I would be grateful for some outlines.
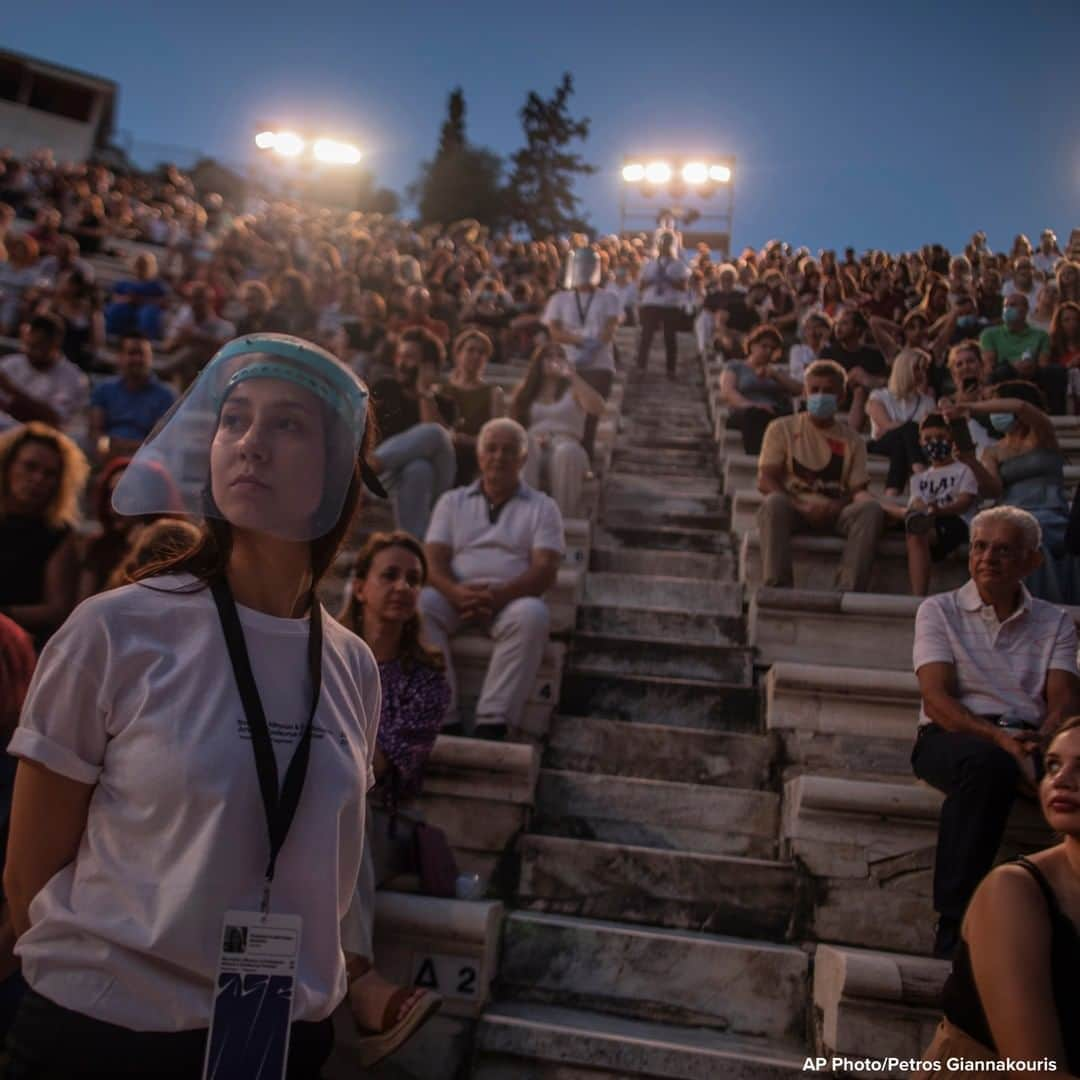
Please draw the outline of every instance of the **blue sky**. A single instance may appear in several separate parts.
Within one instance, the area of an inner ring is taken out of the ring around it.
[[[378,181],[402,192],[434,149],[449,90],[458,83],[465,89],[469,139],[507,155],[521,144],[518,111],[531,88],[548,95],[566,69],[576,77],[573,113],[593,119],[585,154],[600,170],[578,186],[593,225],[605,232],[617,226],[621,157],[644,149],[714,151],[738,158],[734,242],[759,244],[774,235],[807,246],[908,248],[936,240],[958,248],[980,226],[998,249],[1049,224],[1064,238],[1080,220],[1080,16],[1076,3],[1037,1],[1025,6],[986,2],[884,4],[612,3],[602,0],[533,4],[431,2],[383,4],[329,0],[155,4],[36,0],[4,11],[3,46],[112,78],[121,86],[118,124],[152,160],[168,157],[167,146],[204,151],[236,162],[250,160],[249,143],[260,124],[318,124],[361,142]]]

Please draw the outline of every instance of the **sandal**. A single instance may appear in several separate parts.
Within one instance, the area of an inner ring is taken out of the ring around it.
[[[400,987],[391,994],[384,1008],[379,1030],[364,1034],[350,1045],[350,1051],[362,1068],[368,1068],[381,1061],[399,1048],[421,1028],[441,1007],[443,1000],[442,996],[430,990],[424,990],[411,1009],[401,1019],[395,1020],[403,1002],[415,993],[416,987]],[[355,980],[353,986],[374,973],[374,968]],[[357,1031],[363,1033],[369,1030],[356,1025]]]

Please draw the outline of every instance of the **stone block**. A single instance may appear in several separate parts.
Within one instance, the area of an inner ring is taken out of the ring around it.
[[[733,576],[735,560],[730,550],[719,554],[672,550],[646,550],[635,548],[594,544],[590,558],[590,571],[618,574],[648,575],[653,573],[670,578],[693,578],[728,582]]]
[[[662,678],[709,680],[732,685],[752,685],[753,652],[748,648],[734,645],[720,645],[683,640],[632,636],[626,633],[597,635],[579,630],[574,639],[573,656],[574,667],[617,675],[646,675]]]
[[[809,964],[807,954],[798,948],[690,932],[641,927],[530,912],[516,912],[506,918],[499,974],[500,990],[519,1000],[532,1000],[690,1026],[706,1026],[718,1031],[755,1037],[800,1040],[804,1035]]]
[[[813,981],[814,1029],[814,1052],[824,1056],[920,1058],[930,1042],[941,1016],[940,994],[951,967],[949,962],[926,957],[820,944],[815,952]]]

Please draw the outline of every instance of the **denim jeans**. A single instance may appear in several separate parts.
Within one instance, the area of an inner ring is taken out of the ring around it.
[[[378,445],[376,455],[381,466],[380,479],[393,501],[397,526],[422,541],[425,535],[433,506],[439,497],[454,485],[456,470],[456,455],[450,433],[438,424],[422,423],[389,438]]]

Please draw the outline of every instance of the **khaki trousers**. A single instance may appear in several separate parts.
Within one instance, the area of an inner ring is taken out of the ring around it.
[[[773,493],[768,495],[758,512],[757,519],[760,540],[764,585],[775,587],[793,587],[791,538],[794,534],[817,532],[796,508],[792,498],[787,494]],[[836,581],[836,587],[843,591],[867,591],[877,543],[883,529],[884,513],[877,501],[865,500],[848,504],[840,514],[831,532],[846,537],[846,543]]]

